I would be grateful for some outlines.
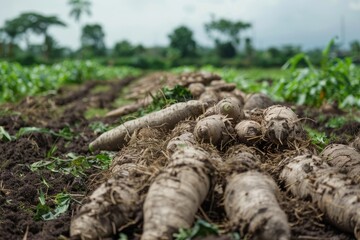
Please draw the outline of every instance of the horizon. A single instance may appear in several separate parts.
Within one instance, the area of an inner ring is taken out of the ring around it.
[[[214,0],[201,0],[194,2],[187,0],[160,0],[150,3],[144,0],[133,2],[129,0],[109,0],[105,1],[92,1],[91,9],[92,13],[91,17],[83,16],[81,20],[81,25],[99,23],[103,27],[105,34],[105,40],[107,48],[112,48],[116,42],[127,40],[133,44],[141,44],[146,47],[168,46],[169,42],[168,36],[177,26],[184,25],[193,30],[194,38],[200,46],[210,47],[214,44],[207,36],[204,29],[204,23],[210,21],[212,13],[216,18],[226,18],[232,20],[239,20],[251,23],[253,27],[241,34],[242,40],[246,37],[252,38],[256,49],[265,49],[271,47],[279,47],[287,45],[299,46],[303,49],[323,48],[332,38],[337,36],[343,48],[348,48],[351,41],[360,40],[360,32],[358,28],[360,21],[360,0],[320,0],[314,3],[309,0],[298,1],[272,0],[260,0],[256,2],[249,0],[226,0],[221,3]],[[50,28],[50,33],[56,40],[60,46],[76,49],[80,46],[80,29],[78,24],[69,17],[70,8],[65,0],[53,0],[49,2],[44,2],[40,0],[29,0],[25,2],[20,0],[7,1],[1,0],[3,7],[0,11],[0,25],[24,12],[36,12],[47,15],[56,15],[67,24],[67,27],[56,27]],[[31,42],[36,43],[42,42],[42,38],[31,36]]]

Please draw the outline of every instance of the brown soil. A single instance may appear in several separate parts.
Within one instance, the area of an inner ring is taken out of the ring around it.
[[[97,118],[87,120],[84,115],[88,108],[111,108],[114,101],[122,92],[123,87],[131,83],[131,77],[117,81],[102,82],[90,81],[74,90],[63,88],[56,95],[44,97],[29,97],[17,104],[7,104],[0,107],[7,113],[0,115],[0,123],[11,135],[15,135],[21,127],[40,127],[50,129],[57,132],[65,127],[70,127],[75,134],[71,141],[46,133],[32,133],[9,142],[0,141],[0,239],[69,239],[70,220],[80,205],[73,201],[68,211],[56,219],[48,221],[34,219],[36,207],[39,203],[39,197],[40,189],[48,195],[47,205],[54,208],[55,204],[50,198],[61,192],[71,193],[74,198],[81,202],[94,187],[101,171],[96,168],[89,168],[84,177],[76,177],[70,174],[66,175],[46,170],[30,171],[30,165],[35,162],[46,159],[48,151],[54,146],[58,147],[53,157],[63,157],[69,152],[85,156],[91,156],[97,153],[88,152],[88,144],[97,136],[89,126],[93,121],[100,121],[110,123],[115,119]],[[288,215],[292,228],[292,239],[337,239],[342,240],[355,239],[351,234],[342,233],[327,223],[319,211],[308,202],[294,198],[283,190],[280,204]],[[345,112],[326,112],[301,106],[295,108],[300,117],[309,118],[313,120],[304,120],[305,124],[329,135],[333,134],[337,136],[335,142],[347,143],[360,133],[360,123],[355,121],[348,122],[339,129],[326,128],[319,117],[324,115],[328,119],[335,116],[346,116]],[[212,201],[206,200],[202,208],[207,214],[199,213],[198,217],[214,223],[221,223],[221,230],[225,233],[232,230],[227,226],[223,206],[213,207],[213,200],[221,202],[222,196],[214,194]],[[147,86],[147,91],[153,91],[161,86],[154,84],[148,84],[150,80],[148,78],[131,85],[131,89],[142,89],[141,95],[145,95],[141,86]],[[138,239],[141,232],[141,224],[123,230],[132,239]],[[93,93],[91,90],[100,85],[110,85],[109,91]],[[272,162],[266,171],[273,175],[276,162]],[[225,235],[221,237],[209,237],[203,239],[232,239]],[[132,92],[127,96],[121,96],[136,99],[136,93]],[[158,84],[167,84],[163,81],[154,81]],[[115,236],[109,239],[119,239]]]
[[[69,91],[62,88],[57,96],[37,97],[30,97],[17,104],[8,104],[1,106],[7,113],[0,117],[0,124],[13,136],[22,127],[40,127],[57,131],[69,126],[75,134],[74,138],[70,141],[45,133],[30,133],[10,142],[0,142],[0,239],[57,239],[61,236],[69,238],[69,226],[71,217],[75,208],[75,202],[70,206],[71,210],[56,219],[48,221],[38,221],[34,220],[40,189],[50,197],[62,192],[72,193],[79,201],[89,190],[89,181],[92,174],[97,173],[98,169],[87,169],[85,177],[76,177],[70,174],[66,175],[45,170],[40,170],[33,173],[30,169],[30,165],[35,162],[46,159],[47,153],[54,145],[58,148],[52,157],[62,157],[69,152],[85,156],[90,155],[88,148],[89,142],[95,138],[94,132],[89,128],[89,124],[97,119],[87,120],[83,115],[89,107],[109,107],[120,94],[123,87],[130,83],[131,77],[118,81],[100,82],[90,81],[77,90]],[[110,91],[99,93],[91,93],[90,89],[100,85],[110,85]],[[54,208],[54,201],[48,200],[47,205]],[[49,186],[44,185],[45,180]]]

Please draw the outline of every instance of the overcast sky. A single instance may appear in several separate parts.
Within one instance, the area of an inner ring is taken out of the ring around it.
[[[243,34],[253,38],[255,46],[259,48],[289,44],[301,45],[305,49],[316,47],[322,47],[334,36],[344,36],[346,45],[353,40],[360,40],[360,0],[92,0],[92,16],[82,18],[82,23],[99,23],[103,26],[106,36],[106,45],[111,48],[115,42],[125,39],[148,46],[168,44],[168,35],[175,27],[184,24],[194,31],[194,37],[200,44],[207,45],[211,44],[204,31],[204,23],[209,21],[212,13],[218,18],[222,17],[234,20],[248,21],[253,25],[252,29]],[[13,18],[23,12],[32,11],[50,15],[56,15],[68,24],[68,28],[54,27],[49,31],[58,41],[60,45],[64,45],[74,48],[79,46],[80,28],[69,16],[70,8],[67,4],[67,0],[0,0],[0,25],[4,24],[5,20]]]

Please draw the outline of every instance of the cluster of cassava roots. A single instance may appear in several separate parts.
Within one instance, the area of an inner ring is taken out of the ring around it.
[[[218,75],[194,73],[180,76],[178,83],[188,88],[196,100],[192,100],[174,104],[164,109],[127,122],[101,135],[90,144],[91,150],[102,150],[119,151],[113,160],[106,179],[87,199],[71,221],[71,236],[76,236],[82,239],[96,239],[111,236],[134,224],[140,224],[143,230],[141,240],[172,239],[175,232],[182,228],[190,228],[199,213],[205,214],[202,205],[205,201],[210,205],[223,207],[227,225],[242,236],[246,235],[253,239],[291,240],[291,228],[286,214],[279,205],[279,192],[284,192],[300,199],[307,199],[322,213],[327,221],[340,230],[354,234],[356,239],[360,239],[360,165],[359,140],[350,146],[335,144],[329,145],[320,154],[310,143],[298,117],[289,107],[274,104],[270,98],[263,94],[246,95],[231,84],[224,82]],[[270,171],[264,167],[270,163],[274,166]],[[137,109],[143,103],[131,107]],[[129,106],[125,113],[133,111]],[[218,194],[221,198],[214,198],[214,194]]]

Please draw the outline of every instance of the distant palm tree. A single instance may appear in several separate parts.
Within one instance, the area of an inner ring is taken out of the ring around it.
[[[90,11],[91,3],[91,2],[87,0],[69,0],[68,3],[71,7],[70,16],[74,18],[76,22],[80,22],[81,17],[84,13],[90,16],[91,14],[91,9]]]
[[[71,9],[69,16],[74,18],[76,22],[78,22],[80,30],[82,29],[80,19],[81,21],[81,17],[84,13],[89,16],[91,15],[91,9],[90,11],[91,3],[89,0],[69,0],[68,3],[70,5]],[[82,58],[81,53],[80,54],[80,58]]]

